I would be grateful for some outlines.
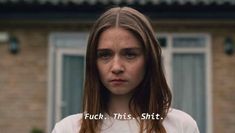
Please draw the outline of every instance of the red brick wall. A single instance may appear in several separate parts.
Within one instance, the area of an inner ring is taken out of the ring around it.
[[[0,20],[0,32],[6,32],[10,35],[16,36],[20,43],[20,52],[16,55],[12,55],[8,50],[8,42],[0,42],[0,133],[29,133],[33,128],[37,128],[42,129],[46,133],[47,129],[47,112],[48,68],[48,44],[49,36],[50,32],[77,31],[87,29],[87,25],[68,24],[68,25],[55,24],[13,23],[15,22],[3,23],[2,24]]]
[[[16,55],[12,55],[8,50],[8,44],[4,43],[0,44],[0,104],[0,133],[28,133],[34,127],[40,128],[45,130],[46,125],[47,105],[46,107],[47,101],[47,54],[48,56],[47,47],[47,33],[43,31],[37,30],[14,29],[10,29],[9,33],[16,36],[19,40],[21,49],[20,53]]]
[[[213,69],[213,95],[214,125],[214,131],[217,133],[230,133],[235,132],[235,126],[234,128],[235,122],[235,54],[231,56],[224,54],[223,47],[224,42],[225,38],[228,35],[232,35],[234,41],[235,43],[235,36],[234,32],[231,32],[227,31],[229,32],[215,33],[213,35]],[[232,30],[235,31],[235,29]]]

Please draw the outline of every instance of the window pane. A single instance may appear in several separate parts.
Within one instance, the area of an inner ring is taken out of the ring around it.
[[[206,131],[206,98],[205,93],[206,95],[205,76],[205,55],[203,54],[173,54],[173,95],[174,93],[173,100],[173,105],[174,107],[182,110],[188,113],[196,120],[199,127],[201,133],[205,133]]]
[[[174,37],[173,40],[173,47],[178,48],[192,48],[190,47],[195,48],[205,47],[205,37]]]
[[[80,112],[81,112],[81,110],[82,102],[81,104],[82,98],[82,94],[84,71],[84,58],[83,56],[69,55],[64,55],[63,58],[63,72],[62,83],[63,81],[62,90],[62,114],[61,114],[63,119],[66,116]]]
[[[160,45],[162,48],[166,48],[167,46],[167,39],[164,37],[158,37],[157,39],[160,44]]]

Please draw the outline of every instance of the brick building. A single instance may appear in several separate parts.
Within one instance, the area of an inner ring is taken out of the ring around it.
[[[6,0],[0,2],[0,133],[30,133],[32,129],[37,128],[49,133],[55,122],[68,115],[81,111],[81,103],[86,43],[90,28],[97,17],[108,8],[116,5],[133,7],[146,15],[151,19],[156,35],[160,42],[163,50],[163,54],[166,76],[171,87],[174,96],[173,101],[173,106],[183,110],[192,115],[197,122],[202,133],[231,133],[235,132],[235,82],[235,54],[233,54],[235,43],[235,2],[231,0],[169,0],[165,2],[162,0],[129,0],[125,2],[120,0],[107,1],[103,0],[84,1],[80,0]]]

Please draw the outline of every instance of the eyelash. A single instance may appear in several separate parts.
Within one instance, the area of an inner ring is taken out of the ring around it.
[[[137,55],[136,53],[132,52],[127,52],[124,54],[126,58],[130,59],[134,59]]]
[[[112,53],[108,52],[101,52],[97,54],[97,57],[100,59],[107,60],[112,57]],[[138,56],[138,54],[134,52],[125,52],[121,55],[124,57],[129,60],[132,59],[133,59]]]
[[[104,59],[108,59],[111,55],[111,53],[107,52],[102,52],[98,53],[98,58]]]

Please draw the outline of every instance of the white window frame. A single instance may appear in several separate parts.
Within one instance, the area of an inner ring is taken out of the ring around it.
[[[212,133],[213,131],[213,122],[212,117],[213,113],[212,108],[212,80],[211,76],[212,78],[211,55],[211,36],[207,33],[157,33],[157,37],[162,37],[166,39],[167,40],[166,44],[167,42],[166,48],[162,48],[162,54],[164,58],[165,73],[167,81],[171,89],[172,89],[173,84],[172,77],[172,62],[173,54],[178,53],[201,53],[205,54],[206,72],[206,78],[205,76],[206,82],[206,102],[207,100],[206,107],[207,108],[206,115],[207,116],[206,121],[207,127],[206,132],[208,133]],[[204,37],[206,41],[205,47],[182,48],[173,48],[173,38],[176,37]]]
[[[56,57],[57,61],[56,66],[58,66],[56,70],[56,72],[58,75],[58,77],[56,83],[56,87],[57,91],[56,96],[56,121],[58,121],[62,118],[61,113],[62,113],[61,109],[63,105],[62,100],[61,102],[62,98],[62,85],[63,87],[62,82],[63,84],[62,79],[63,74],[62,76],[63,64],[63,56],[66,55],[75,55],[84,57],[84,69],[85,67],[85,51],[77,49],[58,49],[57,52],[57,59]],[[84,73],[83,76],[84,78]]]
[[[55,106],[55,114],[56,112],[55,119],[57,121],[59,121],[61,117],[61,105],[62,107],[61,98],[61,94],[62,86],[63,85],[59,84],[62,79],[62,75],[61,70],[63,70],[62,65],[62,58],[64,54],[69,55],[74,55],[83,56],[84,58],[84,66],[85,64],[85,59],[86,45],[88,37],[88,32],[53,32],[49,35],[48,62],[48,84],[47,103],[47,132],[51,132],[51,131],[54,126],[51,122],[54,120],[52,120],[53,108],[53,104],[57,104]],[[82,37],[86,36],[86,38],[77,38],[80,39],[84,39],[82,43],[78,42],[79,46],[78,48],[70,48],[70,46],[65,48],[59,48],[55,46],[58,40],[56,39],[67,38],[73,38],[73,39],[78,37],[81,35]],[[52,91],[56,90],[55,99],[56,97],[55,102],[51,97],[54,92]],[[56,81],[54,81],[54,73],[58,74],[60,76],[56,77]],[[53,72],[54,68],[55,65],[57,65],[55,72]],[[84,68],[84,73],[85,71],[85,66]],[[53,60],[57,59],[56,60],[56,61]],[[54,61],[55,64],[53,64]],[[54,101],[55,103],[52,102]]]

